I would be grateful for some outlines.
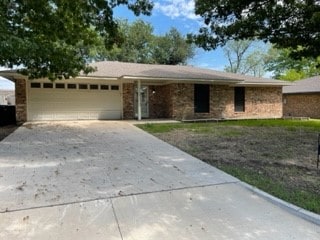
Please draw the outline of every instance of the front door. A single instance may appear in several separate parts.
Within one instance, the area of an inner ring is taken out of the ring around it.
[[[147,118],[149,117],[149,113],[148,88],[147,86],[141,86],[140,92],[141,94],[141,117],[143,118]],[[138,117],[138,88],[136,85],[135,89],[134,106],[135,113],[135,117]]]

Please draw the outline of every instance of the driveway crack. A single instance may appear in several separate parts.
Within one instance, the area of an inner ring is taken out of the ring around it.
[[[112,208],[116,223],[117,223],[119,233],[122,240],[123,240],[123,236],[121,230],[118,218],[114,207],[113,201],[112,200],[110,201],[111,203]]]

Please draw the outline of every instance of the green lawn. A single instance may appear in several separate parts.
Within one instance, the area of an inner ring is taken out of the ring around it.
[[[149,124],[137,125],[142,129],[150,133],[163,133],[178,129],[188,129],[192,130],[199,132],[203,132],[212,130],[212,125],[219,126],[235,126],[258,127],[284,127],[290,129],[304,128],[308,128],[313,130],[320,131],[320,120],[292,120],[277,119],[273,120],[235,120],[216,122],[191,123],[167,123]]]

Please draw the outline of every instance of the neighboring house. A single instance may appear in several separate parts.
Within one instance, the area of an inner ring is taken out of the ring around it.
[[[283,89],[283,112],[284,116],[301,117],[320,118],[320,76],[314,77],[298,81],[296,81],[294,85],[290,86],[285,86]]]
[[[0,88],[0,105],[15,105],[15,91],[13,90],[1,90]]]
[[[186,66],[153,65],[104,61],[91,64],[98,70],[88,75],[82,75],[74,79],[50,81],[46,80],[27,80],[13,72],[1,72],[0,74],[14,81],[16,85],[17,117],[18,121],[49,120],[105,119],[163,118],[176,119],[229,119],[252,118],[282,118],[282,87],[286,83],[276,80],[260,78]]]

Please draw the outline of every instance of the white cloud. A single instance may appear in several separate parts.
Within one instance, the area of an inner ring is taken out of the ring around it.
[[[199,16],[195,15],[194,12],[195,4],[194,0],[161,0],[163,1],[156,2],[154,6],[155,11],[159,11],[163,14],[173,19],[176,18],[184,18],[188,19],[195,20],[199,19]]]

